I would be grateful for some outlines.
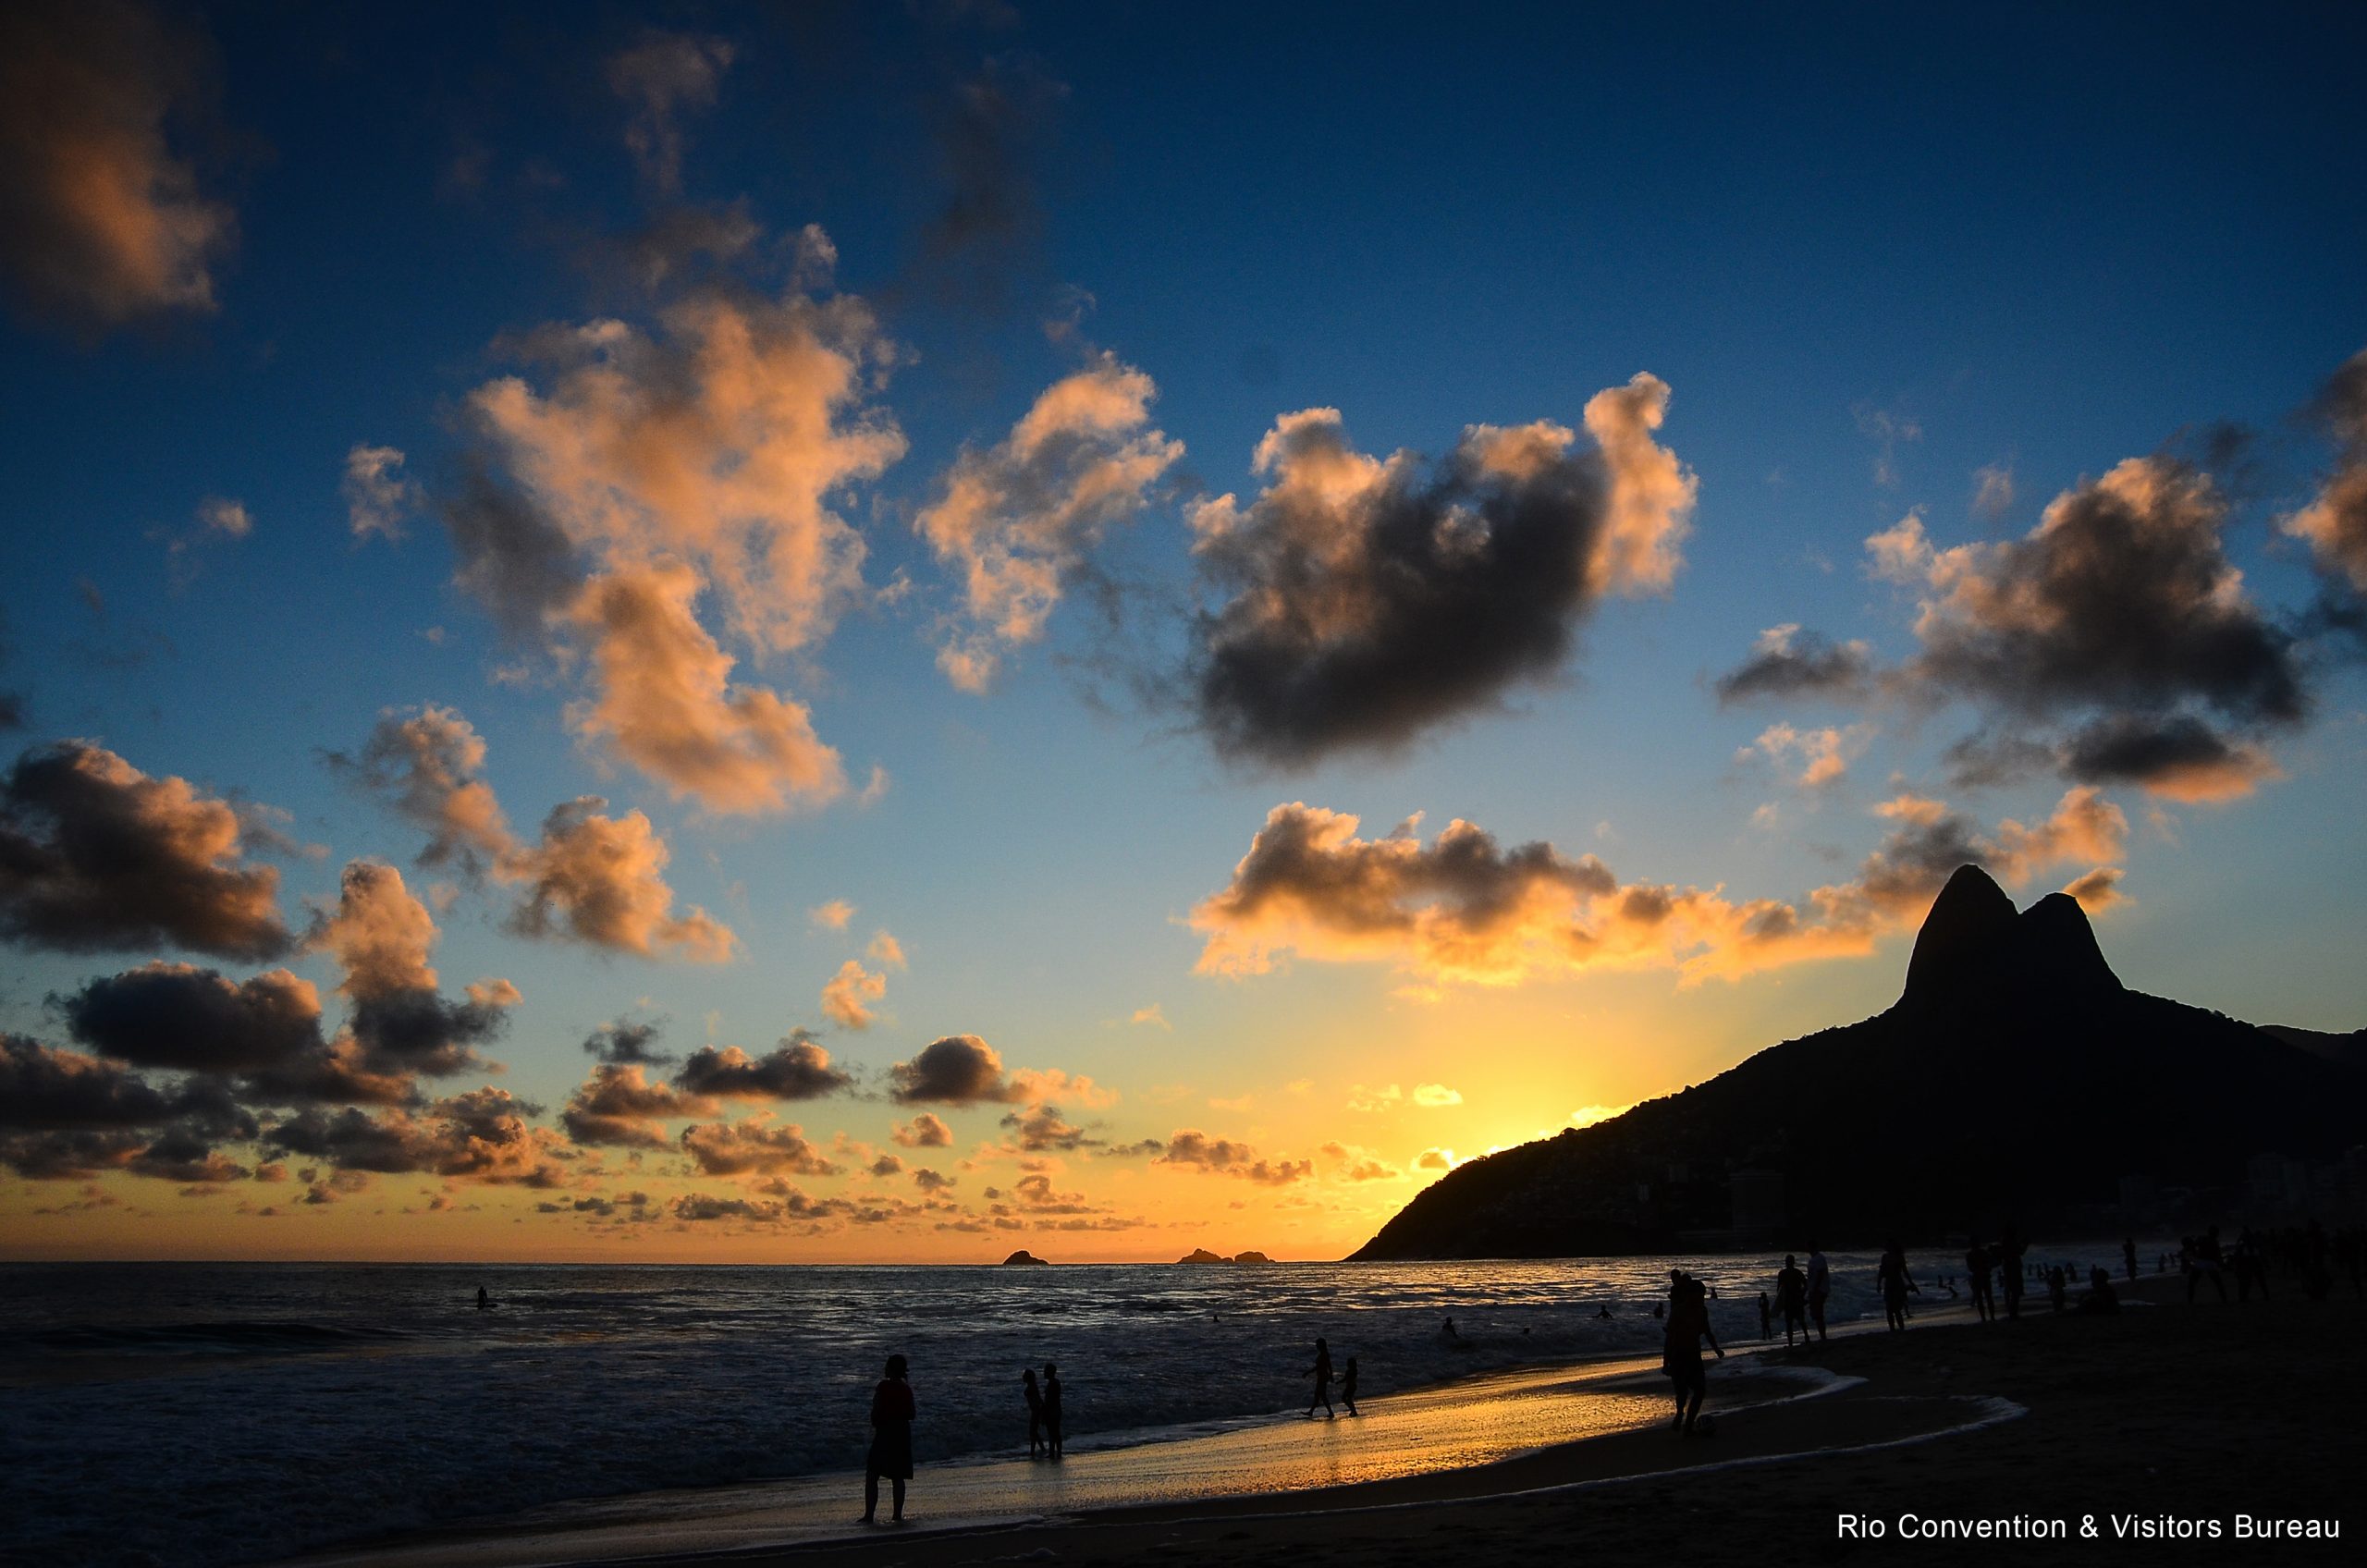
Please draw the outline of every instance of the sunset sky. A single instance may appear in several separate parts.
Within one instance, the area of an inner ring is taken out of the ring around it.
[[[0,50],[0,1256],[817,1260],[1343,1256],[1450,1165],[1699,1082],[1769,1044],[1887,1006],[1932,893],[1968,859],[2028,900],[2071,888],[2128,984],[2261,1023],[2365,1025],[2367,688],[2367,27],[2354,6],[1619,11],[1093,6],[166,7],[110,3],[8,8]]]

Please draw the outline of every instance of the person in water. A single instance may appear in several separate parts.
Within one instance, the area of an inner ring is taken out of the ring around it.
[[[1441,1337],[1449,1341],[1457,1341],[1460,1337],[1452,1316],[1444,1319],[1441,1330]]]
[[[1796,1329],[1805,1342],[1808,1328],[1806,1315],[1806,1277],[1797,1267],[1796,1255],[1786,1255],[1784,1267],[1779,1272],[1776,1281],[1776,1299],[1784,1318],[1787,1349],[1793,1345]]]
[[[476,1302],[476,1309],[480,1311],[490,1310],[493,1305],[486,1287],[480,1285],[477,1292]]]
[[[1327,1411],[1327,1418],[1336,1417],[1330,1393],[1333,1371],[1327,1341],[1319,1336],[1316,1341],[1314,1365],[1303,1376],[1314,1378],[1314,1392],[1305,1414],[1310,1419],[1317,1403],[1321,1403]]]
[[[1663,1370],[1672,1378],[1675,1403],[1674,1428],[1686,1437],[1692,1436],[1706,1390],[1706,1370],[1699,1353],[1704,1337],[1721,1360],[1724,1356],[1708,1319],[1706,1287],[1680,1271],[1673,1270],[1664,1341]]]
[[[1352,1355],[1346,1359],[1341,1388],[1342,1401],[1347,1415],[1353,1417],[1360,1415],[1355,1404],[1355,1394],[1359,1375],[1357,1358]]]
[[[907,1484],[913,1475],[912,1426],[916,1415],[914,1394],[907,1380],[908,1366],[905,1356],[894,1354],[886,1360],[884,1378],[876,1386],[870,1414],[873,1435],[866,1459],[865,1491],[865,1511],[859,1522],[875,1525],[880,1478],[889,1478],[892,1487],[892,1523],[903,1523]]]
[[[1972,1300],[1979,1321],[1994,1322],[1995,1314],[1991,1274],[1993,1260],[1987,1248],[1977,1238],[1972,1243],[1965,1257]]]
[[[1919,1290],[1909,1272],[1903,1244],[1895,1239],[1887,1243],[1878,1266],[1878,1282],[1885,1308],[1886,1321],[1892,1330],[1903,1330],[1907,1326],[1907,1300],[1908,1293]]]
[[[1044,1399],[1037,1384],[1036,1371],[1028,1367],[1023,1374],[1024,1395],[1028,1410],[1029,1457],[1035,1458],[1044,1448]]]
[[[1058,1461],[1064,1455],[1062,1393],[1055,1364],[1049,1362],[1044,1366],[1044,1379],[1041,1391],[1042,1410],[1048,1457]]]

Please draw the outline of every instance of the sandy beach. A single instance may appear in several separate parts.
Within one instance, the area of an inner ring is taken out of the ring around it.
[[[1980,1326],[1959,1309],[1928,1313],[1909,1334],[1854,1331],[1798,1353],[1740,1346],[1711,1384],[1717,1434],[1686,1443],[1662,1427],[1665,1384],[1637,1361],[1491,1378],[1373,1403],[1364,1423],[1270,1423],[1170,1442],[1080,1454],[1060,1471],[1021,1464],[926,1469],[913,1485],[911,1526],[859,1530],[847,1476],[556,1510],[512,1525],[305,1559],[351,1568],[501,1568],[582,1562],[887,1564],[1133,1561],[1506,1563],[1532,1559],[1542,1543],[1633,1556],[1679,1550],[1699,1561],[1911,1550],[1919,1559],[1997,1551],[1996,1541],[1898,1540],[1899,1518],[2064,1520],[2068,1540],[2018,1540],[2011,1550],[2045,1555],[2146,1547],[2114,1537],[2112,1515],[2219,1521],[2233,1550],[2237,1517],[2334,1519],[2355,1480],[2360,1446],[2347,1424],[2363,1389],[2358,1300],[2185,1304],[2178,1280],[2146,1280],[2116,1318],[2029,1312],[2021,1321]],[[1836,1522],[1846,1513],[1881,1519],[1891,1534],[1881,1541],[1846,1538]]]

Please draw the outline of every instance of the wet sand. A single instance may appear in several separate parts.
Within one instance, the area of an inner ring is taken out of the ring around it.
[[[1363,1422],[1282,1423],[1072,1457],[1062,1467],[1021,1463],[929,1469],[913,1484],[911,1527],[860,1530],[847,1476],[576,1506],[482,1531],[305,1560],[362,1568],[485,1568],[592,1561],[684,1563],[722,1551],[729,1562],[816,1568],[896,1563],[920,1568],[1012,1562],[1109,1562],[1529,1563],[1544,1550],[1706,1561],[1911,1553],[1917,1561],[1996,1560],[2001,1543],[1896,1540],[1897,1516],[2065,1518],[2071,1539],[2005,1544],[2013,1559],[2163,1550],[2163,1544],[2113,1540],[2107,1515],[2337,1517],[2367,1452],[2351,1421],[2367,1385],[2358,1301],[2184,1305],[2177,1282],[2146,1280],[2117,1318],[2029,1314],[2022,1322],[1978,1326],[1958,1312],[1929,1315],[1911,1334],[1852,1333],[1809,1351],[1735,1358],[1712,1375],[1716,1436],[1686,1443],[1665,1429],[1666,1383],[1640,1362],[1515,1375],[1368,1403]],[[1893,1521],[1893,1538],[1872,1543],[1839,1535],[1843,1513]],[[2222,1539],[2171,1550],[2259,1550],[2263,1544]],[[2079,1537],[2081,1516],[2095,1515],[2102,1540]],[[2293,1543],[2270,1550],[2327,1553],[2325,1544]]]

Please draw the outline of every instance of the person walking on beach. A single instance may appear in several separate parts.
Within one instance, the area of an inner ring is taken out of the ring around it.
[[[912,1426],[916,1415],[914,1394],[907,1380],[908,1366],[905,1356],[894,1354],[886,1360],[884,1378],[876,1386],[870,1415],[873,1435],[866,1459],[865,1490],[865,1511],[859,1522],[867,1525],[875,1524],[880,1479],[887,1478],[892,1483],[892,1523],[903,1523],[907,1483],[914,1474]]]
[[[1811,1241],[1807,1270],[1808,1304],[1810,1317],[1819,1340],[1826,1340],[1825,1306],[1830,1294],[1830,1266],[1818,1245]]]
[[[1062,1392],[1055,1364],[1047,1362],[1044,1367],[1044,1379],[1041,1390],[1043,1421],[1049,1459],[1059,1461],[1064,1456]]]
[[[1346,1359],[1341,1387],[1342,1402],[1348,1415],[1355,1417],[1360,1415],[1355,1404],[1355,1395],[1359,1374],[1357,1358],[1352,1355]]]
[[[1674,1427],[1686,1438],[1695,1435],[1699,1408],[1706,1392],[1706,1370],[1701,1358],[1701,1342],[1704,1338],[1720,1359],[1724,1358],[1708,1317],[1706,1287],[1677,1270],[1671,1270],[1672,1285],[1664,1340],[1663,1370],[1672,1379],[1675,1407]]]
[[[1023,1375],[1023,1390],[1028,1412],[1028,1439],[1030,1458],[1036,1457],[1044,1448],[1044,1423],[1045,1403],[1033,1368],[1026,1368]]]
[[[2007,1317],[2017,1320],[2028,1276],[2025,1256],[2028,1244],[2017,1239],[2010,1228],[1998,1247],[1997,1256],[2003,1283]]]
[[[1336,1418],[1330,1393],[1333,1372],[1327,1341],[1319,1336],[1316,1341],[1314,1364],[1304,1376],[1314,1378],[1314,1391],[1305,1414],[1310,1419],[1317,1403],[1322,1403],[1329,1418]]]
[[[2138,1278],[2138,1251],[2132,1236],[2124,1239],[2122,1248],[2126,1276],[2128,1281],[2135,1282]]]
[[[1895,1331],[1907,1328],[1907,1300],[1908,1293],[1919,1289],[1910,1274],[1902,1243],[1894,1239],[1887,1243],[1878,1266],[1878,1281],[1884,1305],[1888,1327]]]
[[[1993,1260],[1987,1248],[1976,1237],[1965,1256],[1969,1287],[1978,1319],[1983,1322],[1994,1322],[1995,1315],[1991,1272]]]
[[[1787,1348],[1792,1348],[1796,1329],[1805,1341],[1807,1331],[1806,1314],[1806,1279],[1797,1267],[1795,1255],[1786,1255],[1784,1267],[1777,1276],[1776,1300],[1784,1318]]]

